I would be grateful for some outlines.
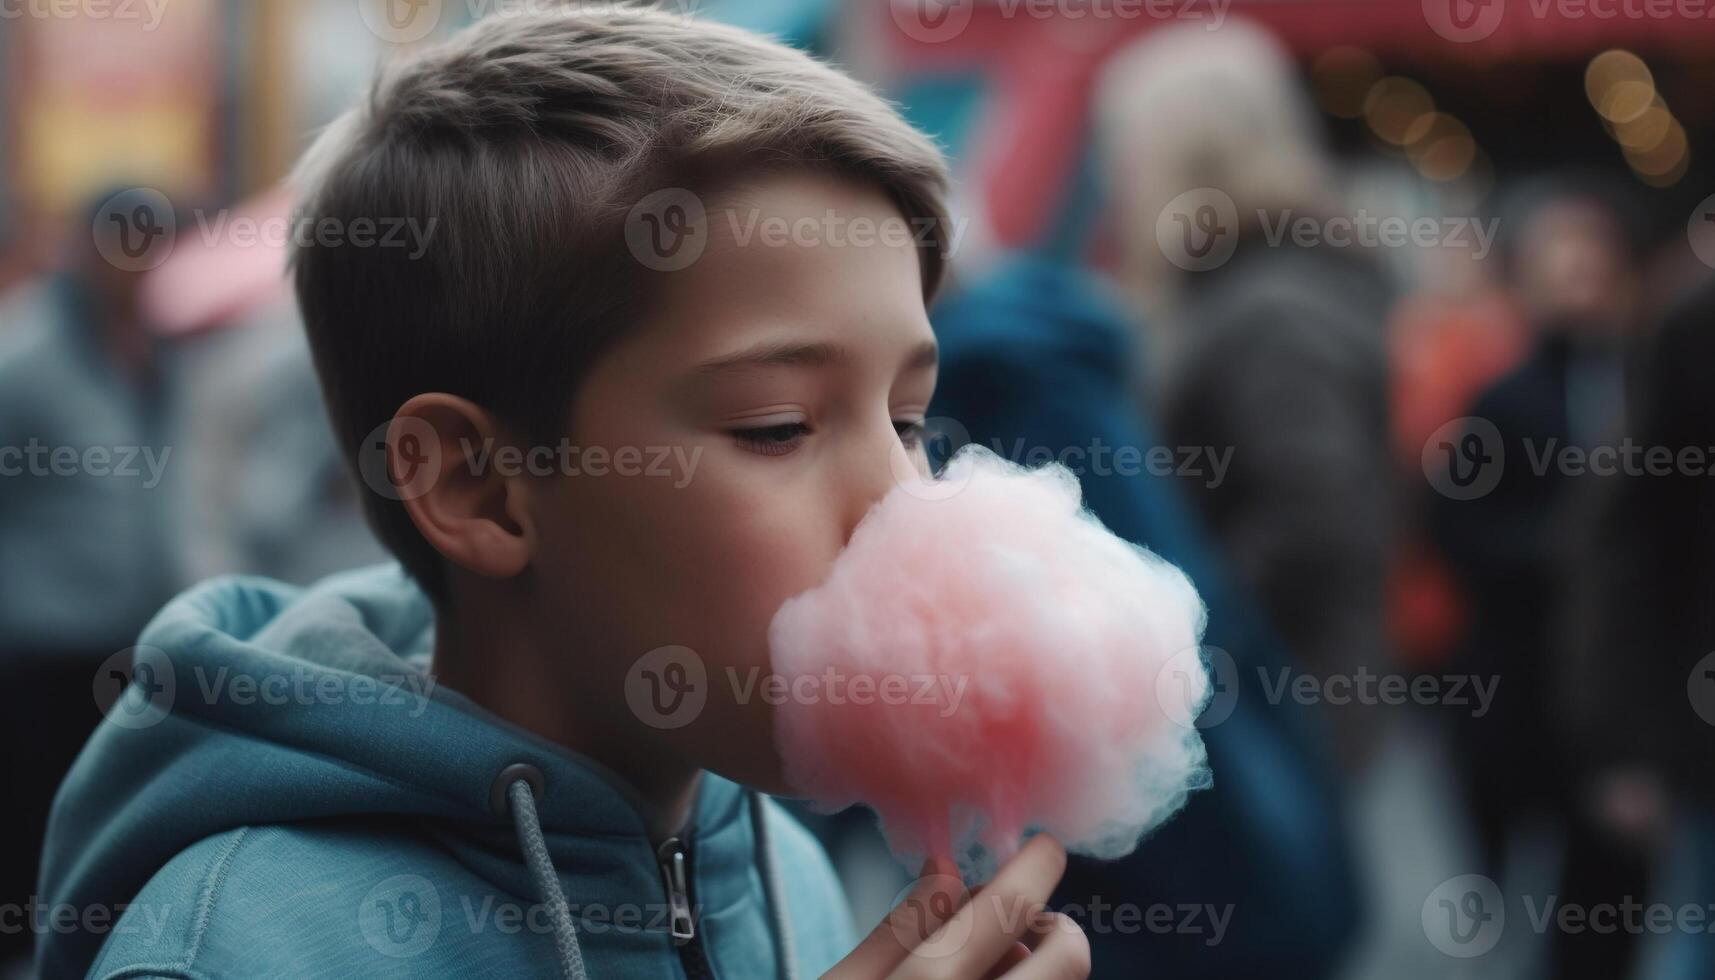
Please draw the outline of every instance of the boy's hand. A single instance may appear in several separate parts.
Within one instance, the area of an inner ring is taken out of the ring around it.
[[[856,949],[823,976],[823,980],[980,980],[1003,977],[1009,980],[1080,980],[1090,973],[1090,948],[1082,930],[1065,915],[1047,912],[1044,904],[1065,871],[1066,855],[1059,842],[1039,833],[986,885],[967,897],[953,868],[934,861],[927,863],[915,887]]]

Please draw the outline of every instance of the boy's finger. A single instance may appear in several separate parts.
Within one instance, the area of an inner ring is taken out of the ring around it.
[[[1020,939],[1020,944],[1029,950],[1033,950],[1055,929],[1060,927],[1059,920],[1067,917],[1044,907],[1029,919],[1027,931]]]
[[[966,895],[955,866],[942,859],[931,859],[925,863],[918,878],[884,919],[853,951],[824,976],[823,980],[869,980],[887,975],[928,937],[934,935],[956,912]]]
[[[1052,918],[1052,926],[1045,930],[1029,956],[1004,975],[1005,980],[1086,980],[1091,969],[1091,952],[1087,936],[1075,922],[1063,914],[1055,914]]]
[[[1031,955],[1031,950],[1022,942],[1015,942],[1013,946],[994,966],[985,977],[985,980],[1000,980],[1013,968]]]
[[[1067,854],[1058,842],[1044,833],[1033,837],[976,897],[964,905],[952,919],[901,964],[898,976],[908,979],[935,976],[983,976],[1027,931],[1064,873]]]

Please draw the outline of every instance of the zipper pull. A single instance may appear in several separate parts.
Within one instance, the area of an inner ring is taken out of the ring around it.
[[[656,852],[669,905],[671,935],[675,945],[684,945],[695,939],[695,929],[688,893],[686,869],[686,851],[680,838],[674,836],[662,843]]]

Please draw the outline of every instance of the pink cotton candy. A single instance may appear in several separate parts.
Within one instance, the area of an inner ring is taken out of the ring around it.
[[[1209,779],[1202,742],[1191,722],[1208,696],[1208,677],[1197,650],[1205,620],[1204,607],[1186,575],[1156,555],[1116,537],[1083,508],[1077,479],[1061,466],[1023,470],[978,447],[965,447],[935,480],[901,484],[865,517],[823,584],[784,603],[769,633],[773,665],[790,694],[776,708],[777,737],[790,783],[824,811],[864,802],[879,814],[890,848],[908,865],[930,855],[956,858],[971,877],[982,877],[1017,850],[1026,831],[1049,831],[1072,851],[1106,859],[1123,856]]]

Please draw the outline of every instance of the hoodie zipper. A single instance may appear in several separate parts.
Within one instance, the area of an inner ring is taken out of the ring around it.
[[[688,882],[689,848],[686,842],[677,836],[662,842],[656,853],[668,902],[671,936],[680,958],[687,980],[712,980],[713,974],[701,942],[696,931]]]

